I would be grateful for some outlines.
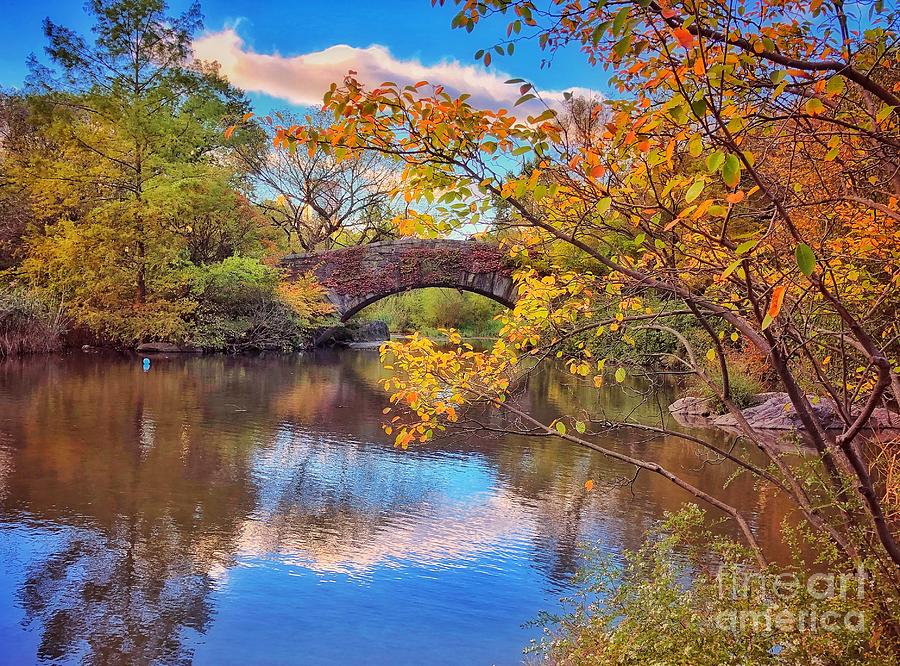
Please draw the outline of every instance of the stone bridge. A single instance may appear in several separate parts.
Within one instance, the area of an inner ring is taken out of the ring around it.
[[[410,238],[313,253],[286,256],[281,265],[288,270],[288,280],[305,273],[312,273],[326,291],[327,298],[335,307],[342,321],[347,320],[366,306],[392,294],[425,287],[449,287],[481,294],[511,308],[516,300],[516,287],[512,279],[512,265],[497,245],[478,241],[444,240],[426,240]]]

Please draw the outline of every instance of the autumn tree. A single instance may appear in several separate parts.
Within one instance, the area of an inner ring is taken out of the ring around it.
[[[769,491],[785,495],[836,567],[865,566],[882,590],[900,590],[900,554],[896,510],[871,458],[856,440],[876,410],[900,398],[897,339],[900,131],[896,8],[877,3],[747,0],[742,2],[621,0],[586,3],[579,0],[459,0],[454,26],[471,31],[484,21],[507,20],[506,33],[475,55],[488,64],[527,38],[547,50],[578,48],[590,64],[610,72],[613,96],[589,111],[586,119],[602,119],[603,129],[569,141],[571,124],[553,107],[518,118],[514,109],[481,109],[433,84],[364,86],[351,76],[330,89],[323,100],[336,119],[332,126],[281,127],[275,143],[343,158],[365,150],[390,155],[402,166],[405,200],[439,205],[432,216],[411,216],[404,227],[416,234],[444,233],[491,211],[492,201],[503,200],[510,209],[508,249],[520,263],[518,305],[506,316],[500,340],[485,353],[460,345],[448,351],[423,338],[385,346],[383,356],[396,375],[387,383],[395,409],[385,427],[400,446],[427,441],[478,404],[510,413],[509,429],[563,439],[667,480],[735,522],[760,570],[770,566],[744,507],[731,505],[654,461],[601,445],[591,435],[624,427],[659,433],[665,426],[568,413],[545,423],[516,400],[522,369],[558,357],[574,375],[595,384],[624,380],[628,370],[591,355],[583,336],[613,336],[633,345],[635,333],[650,330],[670,337],[680,350],[671,360],[710,389],[733,417],[740,433],[766,456],[766,465],[682,433],[712,461],[728,461]],[[729,358],[738,353],[756,353],[770,366],[789,410],[798,416],[816,453],[798,464],[746,420],[732,398]],[[872,649],[889,652],[900,623],[894,601],[879,601]],[[706,337],[701,348],[672,325],[675,317],[689,317]],[[540,100],[539,91],[520,79],[520,104]],[[832,403],[838,423],[829,423],[814,401]]]
[[[22,240],[28,225],[32,220],[33,216],[27,190],[18,186],[14,177],[16,156],[25,151],[37,149],[40,138],[28,121],[28,104],[19,94],[0,92],[0,269],[7,269],[21,260],[24,247]],[[39,148],[46,149],[47,145]]]
[[[173,335],[190,308],[179,275],[185,236],[199,236],[198,228],[224,216],[240,226],[250,211],[225,190],[233,189],[234,173],[221,162],[223,120],[243,114],[246,104],[242,94],[220,77],[214,67],[191,60],[191,39],[202,23],[196,3],[180,16],[169,15],[162,0],[94,0],[86,6],[95,21],[91,40],[48,19],[44,26],[50,67],[32,58],[29,86],[31,120],[44,140],[54,143],[51,151],[31,150],[19,158],[15,180],[28,193],[40,223],[21,269],[30,283],[63,296],[81,323],[125,339]],[[231,238],[217,248],[191,247],[190,258],[207,259],[237,248],[238,240]],[[184,211],[209,208],[211,196],[221,196],[221,203],[202,220],[193,221]],[[210,238],[197,242],[209,246]],[[182,219],[171,219],[176,210]]]
[[[272,222],[285,232],[289,245],[307,251],[330,248],[336,244],[357,244],[389,238],[392,213],[391,194],[399,178],[392,161],[375,153],[354,153],[350,156],[303,150],[271,150],[275,124],[327,126],[327,117],[320,113],[297,118],[288,113],[277,113],[244,126],[235,136],[234,157],[241,170],[248,172],[255,183],[255,204]]]

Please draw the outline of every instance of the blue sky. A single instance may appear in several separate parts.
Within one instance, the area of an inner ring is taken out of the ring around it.
[[[237,85],[247,89],[258,111],[309,104],[320,99],[327,81],[338,79],[351,67],[371,83],[382,77],[397,81],[426,79],[446,85],[450,90],[474,93],[475,101],[488,106],[509,106],[517,91],[501,82],[509,76],[527,78],[553,98],[574,87],[604,91],[607,74],[589,67],[575,49],[556,55],[551,67],[540,69],[541,54],[532,42],[518,45],[514,57],[497,59],[489,70],[473,60],[473,53],[506,32],[504,22],[482,27],[470,34],[450,28],[453,6],[431,8],[430,0],[279,0],[268,2],[240,0],[201,0],[206,31],[195,43],[199,56],[222,62],[225,73]],[[81,0],[12,1],[0,26],[0,86],[19,87],[26,74],[25,60],[31,52],[41,57],[44,41],[40,25],[45,16],[85,34],[90,28],[90,18],[85,14]],[[169,0],[172,11],[180,11],[189,4],[186,0]]]

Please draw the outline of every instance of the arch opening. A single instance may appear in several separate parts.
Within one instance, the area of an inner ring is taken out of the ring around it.
[[[493,293],[477,289],[441,284],[430,284],[419,287],[400,289],[368,298],[353,309],[344,320],[369,321],[383,321],[392,334],[402,334],[417,331],[428,334],[436,333],[440,328],[453,328],[470,337],[497,337],[501,323],[495,317],[505,309],[512,307],[513,303]]]

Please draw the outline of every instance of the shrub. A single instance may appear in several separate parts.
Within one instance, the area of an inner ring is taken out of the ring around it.
[[[739,366],[735,366],[728,372],[730,395],[731,401],[740,409],[745,409],[753,404],[753,399],[763,390],[760,384],[753,378],[743,373]],[[727,409],[720,399],[709,387],[704,384],[701,389],[702,396],[709,399],[714,412],[721,414],[725,413]],[[719,387],[722,383],[720,374],[715,374],[712,378]]]
[[[198,303],[189,340],[193,344],[207,349],[233,352],[250,351],[291,351],[304,347],[308,340],[307,331],[330,310],[320,290],[312,281],[302,280],[292,283],[279,283],[280,273],[255,259],[235,256],[218,263],[197,267],[192,281],[192,292]]]
[[[60,305],[49,305],[32,294],[11,288],[1,288],[0,293],[0,356],[7,356],[19,354],[50,352],[59,349],[62,344],[62,336],[66,331],[67,320]]]
[[[813,572],[794,564],[757,571],[749,553],[730,539],[716,538],[706,527],[706,516],[696,505],[688,505],[651,530],[640,550],[625,552],[620,561],[599,552],[588,554],[588,563],[577,576],[578,594],[570,602],[572,611],[561,617],[544,613],[539,621],[545,628],[545,639],[536,647],[550,663],[570,665],[690,664],[696,666],[727,664],[897,664],[900,646],[889,625],[896,621],[897,603],[881,585],[877,568],[845,573],[846,579],[837,578],[832,594],[822,596],[820,585],[807,589]],[[821,560],[828,572],[845,572],[843,564],[836,558]],[[787,585],[791,579],[799,583],[792,588]],[[821,625],[829,617],[828,630]]]

